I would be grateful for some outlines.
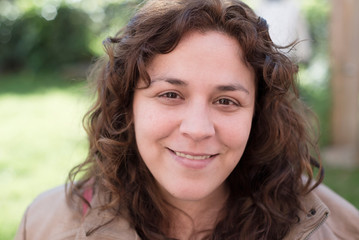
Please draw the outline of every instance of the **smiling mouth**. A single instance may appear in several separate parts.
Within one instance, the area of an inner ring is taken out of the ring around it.
[[[218,154],[212,155],[193,155],[180,152],[178,152],[170,149],[168,149],[172,152],[177,156],[184,158],[186,158],[192,160],[203,160],[208,159],[212,157],[217,155]]]

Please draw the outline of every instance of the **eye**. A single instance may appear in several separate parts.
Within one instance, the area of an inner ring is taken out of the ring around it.
[[[173,99],[180,98],[179,94],[175,92],[166,92],[164,93],[159,95],[159,97],[168,98]]]
[[[221,98],[217,100],[216,99],[215,103],[220,105],[231,106],[229,105],[238,106],[241,105],[237,102],[233,100],[226,98]]]
[[[163,92],[157,95],[158,98],[160,102],[166,105],[177,105],[182,103],[184,99],[181,94],[174,91],[169,91],[167,92]]]

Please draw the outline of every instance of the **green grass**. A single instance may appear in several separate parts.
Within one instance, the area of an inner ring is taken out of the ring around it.
[[[359,168],[345,169],[336,168],[325,166],[325,174],[324,183],[344,198],[353,204],[357,208],[359,209]]]
[[[2,195],[0,199],[0,239],[5,240],[13,238],[22,215],[27,206],[37,194],[47,189],[64,183],[69,169],[85,157],[87,145],[85,134],[81,126],[81,119],[88,105],[85,97],[84,83],[79,81],[68,81],[51,74],[43,75],[24,74],[17,76],[6,76],[0,78],[0,110],[1,114],[0,123],[0,189],[2,189]]]
[[[13,238],[26,207],[38,194],[47,189],[64,183],[68,172],[74,165],[85,158],[87,146],[86,137],[81,125],[81,119],[89,104],[89,101],[83,81],[70,81],[55,74],[37,74],[23,73],[18,75],[0,76],[0,188],[2,192],[0,199],[0,240],[9,240]],[[359,208],[359,169],[337,169],[326,167],[326,174],[325,183]]]

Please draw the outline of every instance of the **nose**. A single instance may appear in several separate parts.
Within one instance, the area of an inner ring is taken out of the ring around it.
[[[193,104],[187,108],[183,117],[180,127],[180,132],[184,135],[190,138],[195,141],[200,141],[209,138],[215,134],[215,129],[210,113],[209,108],[205,104],[197,103],[198,104]]]

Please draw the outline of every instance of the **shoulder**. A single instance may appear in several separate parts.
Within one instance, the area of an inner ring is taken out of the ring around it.
[[[39,195],[30,205],[27,209],[24,215],[16,236],[14,240],[27,239],[34,239],[38,240],[45,239],[74,239],[77,231],[81,223],[81,215],[79,211],[76,211],[74,206],[70,206],[67,202],[65,188],[64,186],[60,186],[47,191]]]
[[[130,225],[126,219],[122,217],[114,217],[109,211],[103,210],[96,206],[101,206],[101,200],[104,196],[98,193],[94,195],[91,201],[92,209],[83,216],[82,202],[77,198],[70,203],[67,201],[65,187],[61,186],[40,194],[30,205],[26,211],[23,218],[17,233],[15,240],[61,240],[74,239],[78,240],[83,239],[94,240],[98,239],[109,240],[122,240],[140,239],[135,231]]]
[[[319,187],[314,190],[314,194],[316,194],[323,203],[327,206],[330,211],[328,218],[325,223],[323,229],[325,228],[330,229],[335,236],[339,239],[348,239],[346,240],[355,239],[359,239],[359,211],[352,205],[340,196],[324,185],[320,185]],[[317,232],[320,234],[320,231]]]
[[[304,209],[298,213],[299,220],[298,224],[295,224],[292,228],[286,239],[294,239],[298,240],[305,239],[309,239],[324,240],[328,239],[335,240],[343,239],[350,240],[359,239],[359,211],[353,206],[337,194],[324,185],[319,185],[316,189],[302,198],[301,201]]]

